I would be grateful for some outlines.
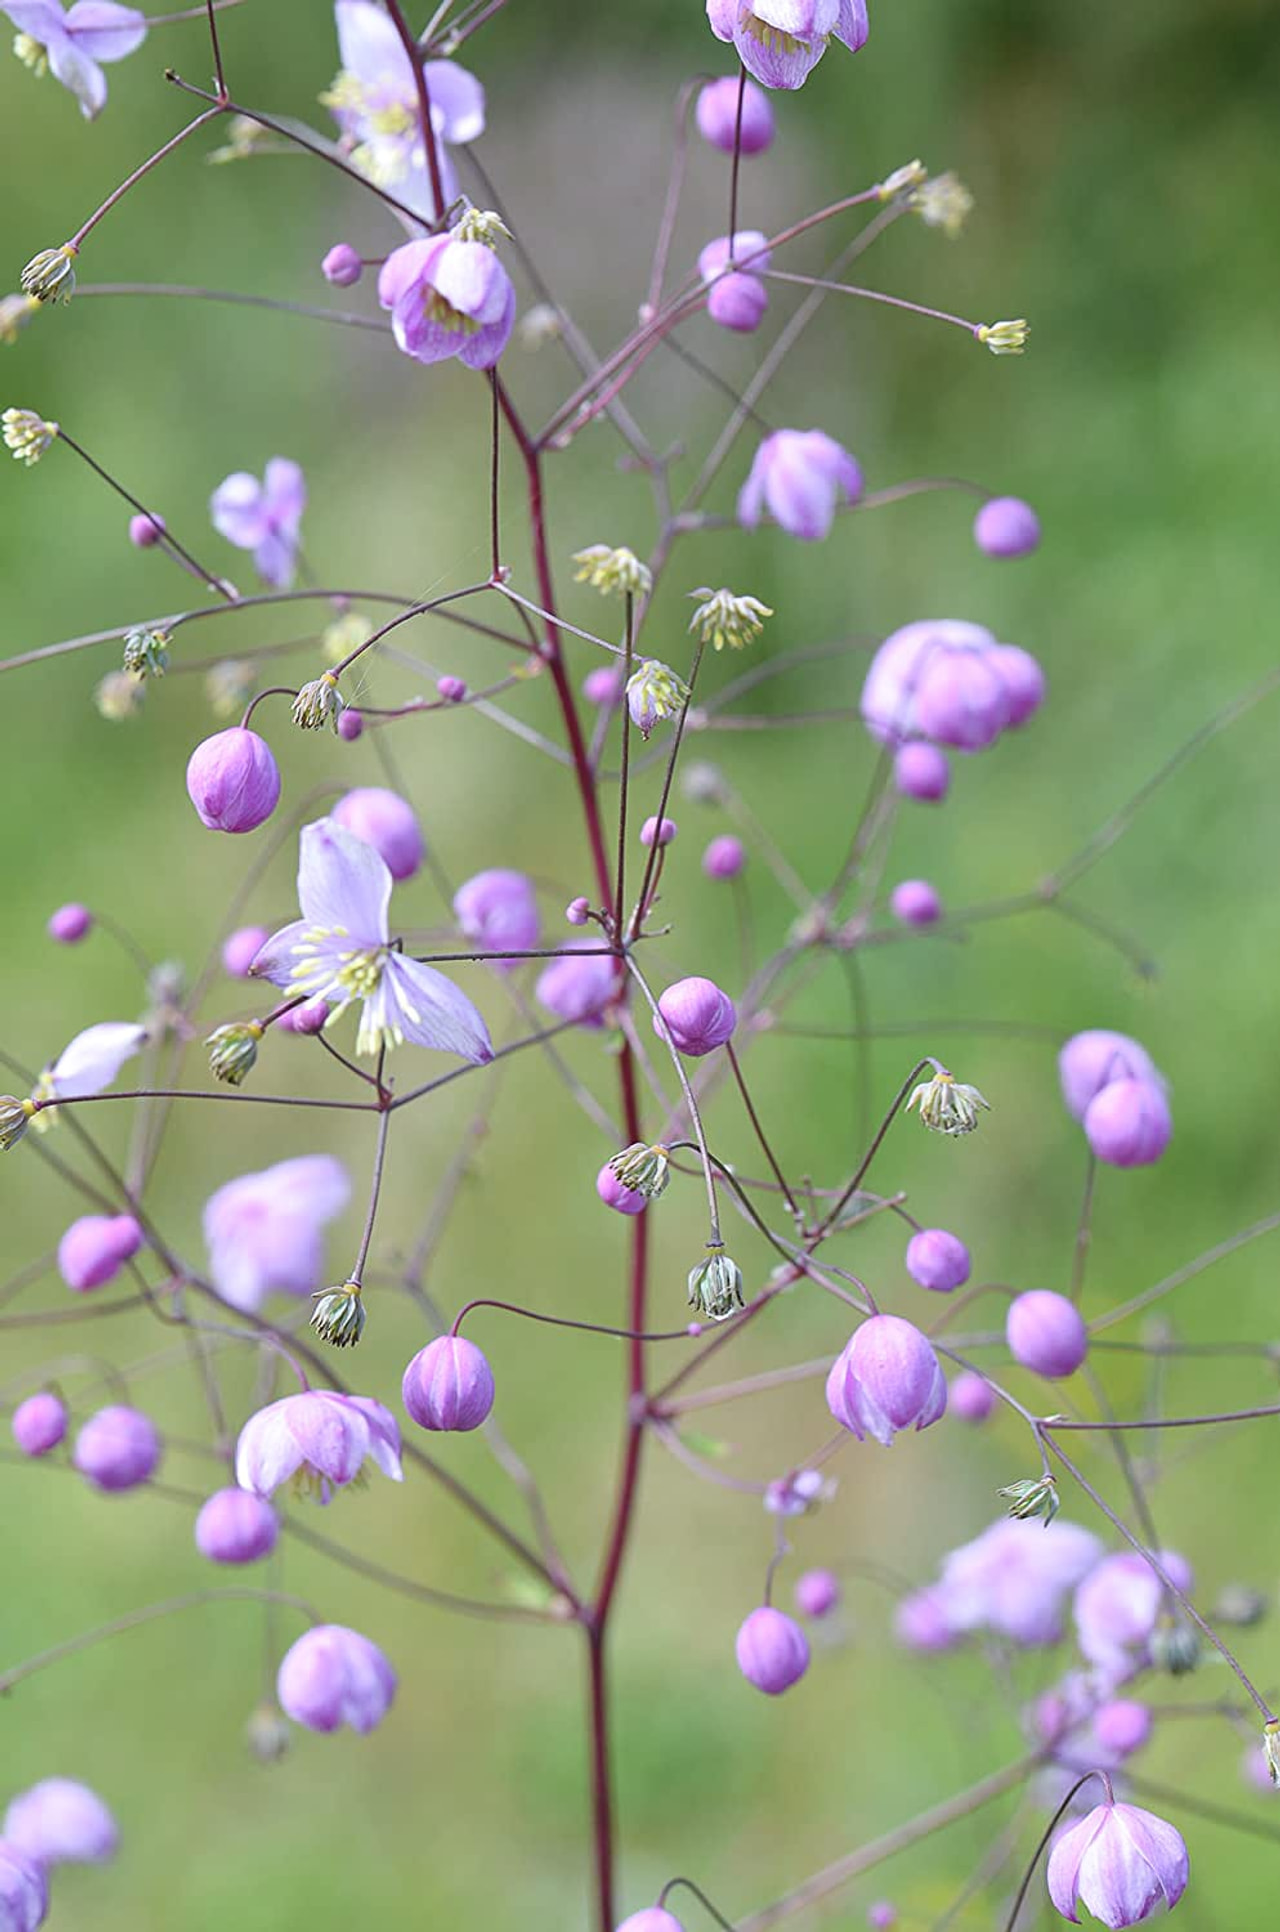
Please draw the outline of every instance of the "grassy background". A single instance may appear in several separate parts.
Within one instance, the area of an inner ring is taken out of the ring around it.
[[[689,585],[745,584],[778,608],[767,649],[868,633],[936,612],[982,620],[1042,657],[1053,696],[1030,730],[960,769],[946,810],[904,813],[889,876],[931,876],[954,907],[1025,890],[1067,856],[1210,716],[1272,667],[1278,402],[1274,14],[1263,0],[1132,0],[1124,8],[882,2],[857,62],[835,48],[799,97],[778,99],[779,143],[744,171],[743,219],[767,229],[910,158],[959,169],[978,201],[962,243],[903,224],[874,255],[869,282],[980,318],[1027,313],[1036,335],[1023,362],[994,361],[951,332],[859,304],[832,305],[778,381],[769,420],[823,425],[857,450],[873,487],[919,473],[967,475],[1035,502],[1047,535],[1034,562],[996,566],[974,551],[963,499],[941,495],[844,522],[821,550],[773,537],[690,541],[655,608],[648,647],[678,657]],[[497,1932],[585,1925],[579,1656],[568,1634],[448,1621],[290,1547],[282,1581],[383,1643],[404,1680],[396,1717],[370,1740],[302,1738],[280,1768],[251,1764],[241,1742],[273,1636],[252,1604],[195,1609],[33,1678],[2,1709],[6,1785],[79,1774],[109,1795],[127,1835],[118,1871],[60,1878],[57,1923],[95,1929],[467,1924]],[[682,1869],[736,1913],[1017,1751],[1015,1708],[980,1657],[892,1662],[885,1599],[851,1569],[873,1558],[919,1578],[993,1514],[992,1487],[1025,1471],[1026,1445],[1003,1421],[976,1437],[949,1421],[916,1442],[846,1456],[839,1499],[796,1533],[801,1558],[849,1571],[848,1638],[781,1707],[751,1695],[731,1667],[732,1630],[757,1597],[770,1539],[758,1507],[651,1456],[615,1647],[625,1901],[634,1908]],[[977,1017],[1135,1030],[1174,1082],[1178,1137],[1158,1171],[1102,1178],[1088,1304],[1096,1312],[1275,1207],[1275,707],[1262,706],[1175,780],[1079,890],[1080,904],[1135,933],[1160,970],[1142,983],[1115,952],[1047,912],[873,955],[867,975],[875,1024]],[[249,573],[205,528],[207,494],[228,470],[294,455],[312,485],[304,542],[321,580],[417,591],[485,568],[485,396],[458,367],[422,373],[371,336],[203,304],[76,299],[3,351],[4,400],[56,416],[219,567]],[[42,922],[67,897],[111,909],[153,954],[199,965],[252,849],[200,833],[181,790],[185,757],[210,724],[198,676],[170,676],[131,725],[106,725],[88,700],[116,653],[107,645],[5,679],[6,1048],[38,1064],[83,1024],[137,1010],[136,976],[101,933],[80,951],[50,949]],[[491,93],[483,157],[554,285],[600,344],[627,329],[647,276],[675,88],[690,70],[727,67],[693,0],[608,8],[516,5],[471,51]],[[1064,1280],[1083,1170],[1078,1134],[1059,1109],[1050,1049],[930,1027],[869,1056],[777,1037],[756,1049],[754,1083],[788,1164],[828,1179],[848,1167],[865,1090],[882,1103],[919,1047],[944,1052],[996,1102],[979,1138],[957,1146],[900,1130],[877,1176],[970,1241],[981,1278],[1029,1286]],[[514,1064],[431,1274],[442,1304],[488,1292],[606,1321],[616,1310],[624,1238],[590,1190],[605,1145],[542,1065]],[[326,303],[317,259],[340,236],[375,254],[396,238],[366,197],[298,157],[208,169],[196,143],[125,202],[85,250],[82,279],[193,283]],[[93,1498],[57,1469],[3,1466],[6,1662],[139,1604],[208,1584],[180,1503]],[[11,277],[181,122],[162,64],[202,81],[208,62],[200,25],[170,27],[119,69],[100,124],[7,59],[0,70],[7,165],[0,243]],[[0,502],[4,654],[172,608],[187,597],[165,560],[129,548],[122,508],[64,451],[29,473],[8,466]],[[462,715],[396,735],[394,752],[445,875],[523,863],[545,880],[550,913],[585,881],[569,782],[519,742]],[[570,1560],[588,1574],[613,1483],[620,1369],[609,1344],[501,1326],[476,1324],[500,1378],[502,1421],[545,1482]],[[860,730],[839,723],[803,733],[723,734],[710,749],[814,886],[839,862],[872,762]],[[1206,1603],[1226,1581],[1276,1582],[1265,1425],[1168,1452],[1154,1500],[1163,1537],[1195,1558]],[[154,1186],[166,1232],[196,1253],[201,1201],[235,1171],[325,1147],[367,1170],[367,1122],[190,1108],[175,1115]],[[207,1434],[197,1380],[169,1332],[132,1316],[78,1329],[4,1332],[6,1385],[52,1361],[80,1407],[110,1361],[177,1439]],[[420,1482],[343,1498],[324,1527],[415,1577],[489,1594],[513,1582],[459,1515]],[[337,59],[323,8],[247,6],[224,23],[232,83],[248,103],[311,118]],[[646,490],[596,430],[552,470],[553,548],[653,539]],[[395,1135],[375,1257],[393,1269],[479,1102],[466,1082]],[[671,969],[737,974],[733,922],[695,865],[720,816],[689,805],[667,880]],[[1217,1932],[1274,1891],[1274,1848],[1181,1814],[1196,1870],[1181,1922]],[[1185,1338],[1270,1339],[1275,1267],[1264,1242],[1184,1291],[1170,1307]],[[867,1898],[889,1892],[919,1927],[938,1916],[997,1830],[991,1817],[939,1839],[832,1910],[830,1925],[860,1925]],[[1163,1725],[1149,1774],[1266,1822],[1229,1728]],[[822,1439],[813,1386],[722,1415],[729,1468],[768,1478]],[[654,359],[634,395],[654,443],[703,450],[716,427],[716,396],[672,359]],[[65,1191],[23,1153],[4,1163],[6,1269],[47,1253],[70,1216]],[[290,810],[323,782],[380,782],[376,748],[301,741],[274,718]],[[832,1308],[795,1296],[737,1354],[741,1369],[820,1354],[843,1339]],[[389,1399],[423,1324],[388,1293],[360,1356],[360,1386]],[[1249,1362],[1174,1369],[1170,1409],[1269,1400],[1275,1379]],[[678,1321],[699,1208],[681,1187],[657,1222],[656,1307]],[[674,261],[724,228],[725,165],[698,150]],[[896,1232],[851,1237],[845,1259],[906,1313],[928,1313],[903,1275]],[[790,676],[769,699],[782,712],[853,703],[858,663]],[[192,628],[178,661],[297,637],[280,616]],[[424,664],[483,679],[499,654],[441,626],[412,639]],[[511,349],[509,379],[534,420],[557,399],[564,366]],[[276,1041],[259,1085],[334,1087],[301,1043]],[[449,1467],[518,1514],[480,1441],[445,1444]],[[830,969],[796,1011],[809,1024],[848,1024],[848,988]],[[759,352],[697,324],[685,340],[740,382]],[[756,865],[751,885],[756,928],[776,942],[789,910]],[[1141,1363],[1100,1356],[1122,1413],[1147,1400]],[[425,877],[398,895],[406,924],[439,924],[441,899]],[[268,924],[292,903],[288,853],[254,903]],[[213,1465],[175,1446],[166,1473],[184,1489],[208,1487]],[[584,1035],[572,1063],[611,1102],[611,1067]],[[750,1160],[737,1112],[720,1102],[711,1117],[720,1142]],[[1268,1626],[1241,1641],[1262,1684],[1274,1683]],[[360,1182],[331,1248],[337,1270],[358,1233]],[[66,1306],[56,1276],[25,1294],[21,1311]],[[422,688],[425,673],[379,673],[377,694]],[[231,1416],[251,1400],[243,1367],[226,1368]],[[1228,1680],[1208,1666],[1184,1695],[1217,1699]],[[713,503],[727,509],[749,452],[741,448]],[[1046,1666],[1021,1659],[1011,1681],[1026,1692]],[[573,591],[567,608],[588,625],[600,607]],[[224,982],[210,1015],[242,1011]],[[97,1119],[118,1154],[126,1121]],[[520,711],[551,723],[543,692]]]

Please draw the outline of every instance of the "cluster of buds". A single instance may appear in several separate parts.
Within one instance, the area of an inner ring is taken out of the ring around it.
[[[735,1261],[721,1249],[709,1247],[707,1257],[691,1270],[688,1277],[688,1302],[701,1316],[714,1321],[725,1320],[744,1306],[742,1273]]]
[[[235,1022],[218,1026],[205,1042],[210,1048],[209,1062],[211,1071],[215,1078],[237,1087],[241,1085],[256,1063],[259,1043],[265,1030],[262,1022],[255,1019],[247,1022]]]
[[[669,1150],[665,1145],[636,1142],[612,1157],[606,1167],[624,1188],[649,1200],[657,1199],[664,1191],[669,1182]]]
[[[922,1121],[929,1130],[953,1136],[965,1135],[975,1130],[979,1120],[979,1108],[990,1111],[990,1105],[976,1087],[958,1082],[950,1072],[940,1068],[931,1079],[916,1085],[906,1103],[906,1110],[918,1109]]]
[[[652,588],[652,574],[630,549],[624,546],[613,547],[603,544],[595,544],[573,554],[573,561],[578,567],[575,573],[575,581],[584,582],[606,595],[647,595]]]
[[[126,632],[123,643],[123,670],[140,679],[163,676],[168,666],[171,633],[161,628],[139,627]]]
[[[738,596],[725,587],[715,591],[702,587],[690,593],[692,597],[702,599],[691,619],[689,630],[696,633],[704,645],[710,643],[718,653],[727,643],[732,649],[741,649],[753,642],[763,628],[763,621],[774,615],[773,609],[751,595]]]
[[[302,730],[317,730],[327,726],[336,732],[338,719],[345,705],[339,690],[337,677],[333,671],[326,671],[319,678],[306,683],[299,689],[292,706],[293,722]]]
[[[366,1313],[362,1297],[362,1285],[358,1280],[350,1279],[343,1284],[314,1293],[310,1324],[321,1339],[338,1348],[355,1346],[361,1338],[366,1324]]]
[[[16,408],[8,408],[0,416],[0,429],[5,444],[16,460],[30,467],[40,460],[59,433],[59,424],[47,421],[32,411]]]

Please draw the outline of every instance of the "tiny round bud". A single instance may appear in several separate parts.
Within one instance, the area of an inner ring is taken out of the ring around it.
[[[945,753],[939,748],[923,740],[911,740],[898,747],[894,762],[894,780],[896,789],[901,795],[928,802],[940,801],[947,795],[950,779],[950,765]]]
[[[739,1670],[754,1687],[771,1696],[782,1694],[802,1678],[809,1667],[810,1653],[808,1641],[801,1627],[790,1617],[768,1606],[761,1606],[748,1615],[737,1633],[736,1654]]]
[[[495,1391],[491,1369],[481,1350],[461,1335],[448,1335],[437,1338],[414,1356],[405,1370],[402,1385],[403,1402],[411,1418],[425,1429],[439,1431],[470,1431],[482,1425],[493,1407]]]
[[[425,850],[423,835],[412,807],[396,793],[380,786],[355,789],[346,794],[333,809],[332,818],[362,842],[373,847],[381,856],[396,881],[403,881],[414,876],[422,864]]]
[[[695,110],[698,130],[708,143],[725,153],[733,154],[738,120],[739,77],[727,76],[710,82],[700,91]],[[774,112],[767,94],[749,78],[742,90],[740,152],[744,155],[753,155],[767,150],[775,137]]]
[[[899,1915],[897,1909],[890,1901],[875,1901],[867,1909],[867,1923],[873,1932],[890,1932],[899,1924]]]
[[[1164,1089],[1151,1079],[1121,1079],[1110,1082],[1090,1101],[1083,1118],[1084,1133],[1096,1158],[1106,1164],[1126,1168],[1152,1164],[1160,1159],[1172,1137],[1172,1117]]]
[[[726,1044],[734,1032],[737,1016],[733,1001],[713,982],[704,978],[692,977],[676,982],[665,990],[658,1000],[659,1013],[667,1035],[677,1050],[692,1057],[701,1057]],[[655,1032],[661,1030],[655,1018]]]
[[[279,1528],[275,1512],[269,1502],[247,1490],[228,1486],[216,1492],[205,1501],[197,1517],[194,1534],[197,1548],[203,1556],[214,1562],[238,1565],[254,1562],[269,1554],[276,1546]]]
[[[661,1907],[654,1906],[631,1915],[616,1928],[616,1932],[683,1932],[682,1924],[670,1913]]]
[[[321,271],[325,279],[332,285],[346,288],[354,285],[361,279],[363,264],[357,251],[349,244],[342,242],[332,246],[322,259]]]
[[[933,886],[924,880],[906,880],[895,886],[890,894],[890,908],[894,917],[904,924],[921,927],[935,924],[942,917],[943,909],[941,899]]]
[[[896,1608],[893,1620],[894,1633],[898,1641],[909,1650],[927,1653],[939,1652],[951,1648],[956,1640],[956,1634],[947,1615],[944,1598],[937,1588],[926,1587],[902,1598]]]
[[[362,713],[356,707],[348,706],[339,717],[337,723],[337,735],[345,742],[354,742],[360,738],[364,729],[364,721]]]
[[[320,1033],[327,1022],[329,1011],[327,1003],[323,998],[317,997],[289,1009],[274,1023],[279,1029],[302,1036],[310,1036]]]
[[[746,850],[741,840],[729,833],[715,838],[708,844],[702,859],[702,868],[706,877],[716,880],[727,880],[739,876],[745,867],[747,860]]]
[[[1100,1706],[1093,1720],[1094,1735],[1100,1748],[1110,1756],[1120,1759],[1126,1758],[1146,1744],[1152,1732],[1154,1720],[1148,1707],[1132,1699],[1114,1699]]]
[[[163,517],[139,513],[130,518],[128,526],[129,541],[137,548],[148,549],[158,544],[167,527]]]
[[[1041,534],[1039,521],[1032,507],[1021,499],[1005,496],[990,499],[980,508],[974,521],[973,532],[977,545],[986,555],[997,558],[1019,557],[1037,549]]]
[[[610,1164],[606,1163],[600,1170],[596,1180],[596,1191],[601,1201],[607,1206],[626,1216],[642,1213],[648,1204],[648,1198],[643,1194],[624,1185],[614,1173]]]
[[[957,1236],[943,1229],[924,1229],[916,1232],[908,1243],[905,1260],[907,1271],[918,1285],[933,1292],[950,1293],[968,1281],[971,1271],[971,1262],[968,1248]]]
[[[240,727],[233,727],[209,737],[196,747],[188,763],[186,777],[187,791],[203,824],[208,828],[236,834],[253,831],[270,817],[280,799],[281,776],[269,746],[256,732]]]
[[[444,701],[455,704],[463,702],[467,695],[468,687],[464,679],[452,675],[444,675],[438,679],[436,687],[438,694]]]
[[[47,931],[50,938],[61,944],[74,944],[84,939],[93,927],[94,919],[88,908],[78,903],[72,902],[57,908],[50,917],[47,926]]]
[[[993,1390],[984,1377],[972,1371],[963,1371],[951,1384],[949,1395],[949,1408],[965,1420],[972,1423],[981,1423],[991,1414],[996,1400]]]
[[[758,274],[744,273],[721,273],[709,288],[707,300],[707,311],[710,318],[720,326],[734,333],[753,333],[760,325],[769,306],[768,290]]]
[[[136,1219],[129,1215],[112,1216],[90,1215],[79,1218],[68,1227],[58,1245],[57,1259],[59,1271],[67,1286],[78,1292],[87,1292],[107,1284],[117,1275],[120,1269],[143,1245],[143,1231]]]
[[[71,1458],[75,1466],[100,1492],[121,1492],[146,1483],[160,1462],[162,1447],[158,1433],[147,1416],[124,1405],[111,1405],[97,1412],[80,1428]]]
[[[234,978],[248,978],[250,965],[270,936],[265,928],[252,926],[238,929],[230,934],[224,942],[221,952],[222,963],[225,971]]]
[[[565,915],[567,922],[578,927],[584,926],[588,923],[590,914],[590,901],[584,896],[579,896],[572,900],[566,908]]]
[[[644,821],[639,835],[641,844],[647,848],[655,845],[664,846],[673,842],[678,833],[678,826],[674,820],[664,817],[651,816]]]
[[[838,1580],[832,1572],[820,1569],[805,1572],[796,1581],[794,1595],[797,1610],[806,1617],[817,1620],[825,1618],[839,1605],[841,1592]]]
[[[601,708],[614,705],[620,701],[625,687],[625,672],[610,666],[599,666],[587,673],[582,683],[582,692],[588,702]]]
[[[1064,1379],[1074,1373],[1084,1361],[1088,1350],[1087,1328],[1079,1311],[1066,1297],[1049,1290],[1033,1290],[1020,1295],[1011,1303],[1006,1320],[1006,1340],[1016,1363],[1050,1379]]]
[[[30,1457],[40,1457],[59,1445],[65,1439],[68,1423],[67,1411],[61,1400],[50,1391],[41,1391],[28,1398],[17,1406],[11,1419],[11,1430],[15,1444],[21,1453]]]

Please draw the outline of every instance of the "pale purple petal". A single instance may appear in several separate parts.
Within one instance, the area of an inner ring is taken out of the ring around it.
[[[387,1012],[407,1042],[456,1054],[476,1064],[488,1063],[494,1055],[486,1023],[470,999],[442,974],[430,966],[392,953],[386,961],[381,991],[385,994]]]
[[[102,71],[89,54],[81,49],[65,34],[59,34],[47,47],[49,66],[56,79],[77,97],[85,118],[92,119],[100,112],[107,99],[107,83]]]
[[[252,960],[249,971],[253,977],[261,977],[282,988],[293,989],[295,968],[299,965],[299,947],[313,930],[308,920],[297,920],[288,924],[269,937]]]
[[[215,529],[237,547],[252,550],[264,541],[271,529],[261,481],[247,472],[238,472],[230,474],[215,490],[210,502],[210,513]]]
[[[429,272],[438,256],[450,244],[447,235],[413,241],[391,251],[379,273],[377,288],[379,303],[385,309],[395,309],[411,289],[415,289]]]
[[[66,30],[76,40],[81,51],[93,61],[111,63],[125,58],[142,45],[146,37],[148,24],[145,15],[130,7],[114,4],[112,0],[77,0],[66,16]]]
[[[364,0],[337,0],[335,15],[341,64],[344,69],[366,85],[386,84],[395,88],[410,98],[413,92],[412,74],[408,58],[390,17],[383,9]]]
[[[852,52],[858,51],[866,42],[869,36],[869,21],[866,0],[840,0],[838,19],[832,31],[836,37]]]
[[[48,49],[53,40],[66,35],[66,20],[61,8],[50,0],[9,0],[0,9],[18,32],[26,35]]]
[[[1136,1849],[1150,1865],[1170,1910],[1178,1903],[1186,1888],[1189,1876],[1189,1863],[1186,1845],[1176,1828],[1155,1814],[1126,1803],[1118,1803],[1113,1807],[1116,1825],[1126,1833]]]
[[[1048,1861],[1047,1884],[1051,1900],[1058,1912],[1072,1923],[1080,1923],[1076,1905],[1080,1864],[1085,1852],[1096,1837],[1104,1821],[1100,1808],[1063,1833],[1054,1845]]]
[[[51,1070],[50,1076],[56,1098],[72,1099],[98,1093],[111,1085],[127,1060],[139,1051],[147,1037],[146,1028],[128,1023],[99,1023],[78,1034],[63,1051]]]
[[[732,36],[738,55],[750,75],[765,86],[793,92],[802,85],[825,51],[825,40],[805,41],[795,39],[781,44],[772,38],[766,42],[744,26],[738,26]]]
[[[295,536],[307,502],[307,489],[304,474],[300,466],[291,459],[273,457],[265,464],[264,495],[267,510],[273,524],[281,532]]]
[[[740,10],[741,0],[707,0],[707,12],[709,24],[714,35],[722,41],[729,42],[733,40]]]
[[[444,141],[457,145],[473,142],[485,131],[485,95],[483,87],[473,74],[449,60],[425,62],[424,71],[438,133]]]
[[[241,1431],[237,1447],[235,1470],[237,1484],[242,1488],[267,1498],[300,1468],[304,1457],[284,1415],[286,1399],[270,1405],[252,1416]]]
[[[506,279],[503,304],[500,314],[473,335],[464,339],[458,350],[458,357],[465,365],[478,370],[487,370],[495,365],[505,350],[514,325],[517,303],[514,286]]]
[[[293,582],[296,559],[296,542],[293,537],[275,530],[269,530],[263,539],[255,546],[253,555],[255,568],[263,582],[275,589],[288,589]]]
[[[349,1405],[358,1409],[368,1424],[369,1440],[367,1453],[381,1471],[394,1481],[403,1481],[400,1429],[394,1415],[374,1398],[352,1396],[345,1399]]]
[[[493,250],[480,242],[454,241],[440,254],[432,269],[432,281],[442,297],[462,314],[482,323],[493,321],[501,314],[505,301],[505,274]]]
[[[316,928],[346,933],[356,945],[372,947],[386,943],[389,934],[388,911],[393,881],[389,870],[379,853],[327,817],[304,827],[301,836],[297,899],[304,919]]]

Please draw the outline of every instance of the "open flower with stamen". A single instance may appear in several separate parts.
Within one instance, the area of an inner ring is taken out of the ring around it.
[[[393,876],[379,853],[328,818],[306,826],[301,833],[298,894],[302,917],[273,934],[254,960],[251,971],[293,994],[324,999],[331,1009],[328,1025],[353,1001],[361,1006],[356,1052],[369,1055],[407,1041],[485,1065],[494,1053],[485,1022],[471,1001],[439,971],[406,957],[391,940],[388,919]]]
[[[727,644],[734,649],[741,649],[753,642],[763,628],[763,621],[774,615],[774,610],[751,595],[738,595],[723,587],[713,592],[705,586],[688,594],[701,600],[693,615],[688,629],[698,634],[704,645],[710,643],[717,652]]]
[[[122,60],[141,46],[147,35],[147,19],[140,11],[105,0],[78,0],[65,13],[58,0],[7,0],[0,8],[17,30],[14,53],[39,76],[47,70],[78,99],[83,117],[91,120],[101,109],[107,100],[107,84],[101,65]]]
[[[58,424],[44,419],[34,412],[19,408],[8,408],[0,416],[0,429],[5,444],[16,460],[30,467],[40,460],[60,432]]]
[[[939,1068],[930,1080],[916,1085],[906,1103],[907,1110],[918,1109],[922,1122],[931,1130],[953,1136],[968,1134],[978,1126],[979,1108],[990,1110],[990,1105],[977,1088],[957,1081],[950,1072]]]
[[[722,41],[731,42],[746,71],[765,86],[788,90],[799,89],[823,55],[831,38],[836,38],[855,53],[866,43],[869,30],[866,0],[749,0],[707,0],[707,13],[712,32]]]
[[[238,1486],[266,1498],[289,1481],[297,1490],[327,1504],[334,1490],[357,1480],[367,1459],[394,1481],[403,1481],[399,1428],[392,1413],[374,1399],[330,1392],[310,1390],[277,1400],[252,1416],[242,1429],[237,1446],[235,1470]]]
[[[26,263],[19,278],[22,292],[41,303],[59,299],[68,302],[74,291],[76,278],[73,264],[79,251],[71,242],[52,249],[41,250]]]
[[[408,243],[390,253],[378,276],[379,305],[391,312],[393,336],[401,352],[427,365],[455,356],[467,366],[481,371],[494,367],[506,347],[515,321],[516,295],[509,276],[492,247],[454,232]]]
[[[652,576],[647,566],[626,546],[612,547],[602,543],[591,545],[573,554],[573,561],[578,567],[575,573],[575,581],[584,582],[605,594],[648,594],[652,588]]]

